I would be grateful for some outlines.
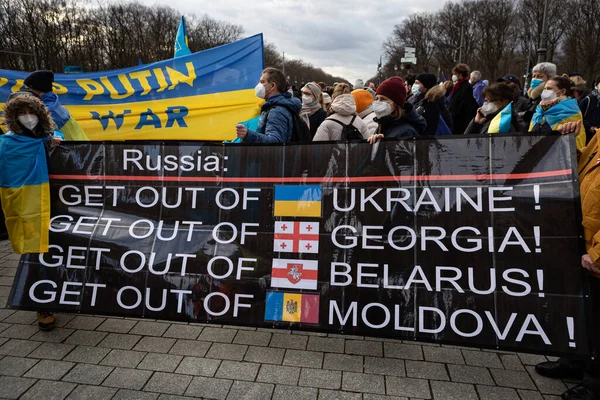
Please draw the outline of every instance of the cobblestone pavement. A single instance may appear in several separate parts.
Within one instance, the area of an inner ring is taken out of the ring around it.
[[[49,332],[38,331],[34,312],[0,309],[0,397],[15,399],[153,399],[167,400],[198,398],[223,399],[355,399],[359,400],[426,399],[462,400],[477,399],[522,400],[559,399],[560,394],[575,383],[542,378],[534,372],[534,364],[548,359],[544,356],[512,353],[405,341],[268,329],[180,323],[164,321],[66,314],[57,314],[57,327]],[[18,263],[18,256],[13,254],[7,241],[0,243],[0,305],[6,304]]]

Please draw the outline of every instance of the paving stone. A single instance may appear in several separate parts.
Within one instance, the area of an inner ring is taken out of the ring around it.
[[[261,365],[260,371],[256,380],[259,382],[263,382],[270,383],[292,385],[297,385],[299,378],[301,369],[298,367],[292,367],[276,365]]]
[[[518,371],[525,371],[525,369],[520,359],[517,355],[509,354],[503,354],[499,356],[505,369],[513,370]]]
[[[17,376],[21,376],[25,373],[38,362],[38,360],[20,357],[7,356],[0,360],[0,375]]]
[[[464,365],[465,363],[460,349],[452,348],[441,347],[423,346],[423,350],[425,359],[427,361],[437,362],[449,364],[459,364]]]
[[[54,313],[55,319],[55,327],[62,328],[63,328],[72,320],[76,317],[76,315],[64,313]]]
[[[17,339],[10,339],[5,343],[0,346],[0,355],[7,355],[19,357],[19,356],[23,357],[28,355],[31,353],[43,343],[39,342],[29,341]]]
[[[73,382],[83,384],[98,385],[112,372],[113,368],[111,367],[88,364],[78,364],[63,377],[63,381]]]
[[[239,362],[227,360],[220,363],[220,365],[215,377],[225,379],[255,381],[260,365],[259,364]]]
[[[338,370],[342,371],[359,372],[363,372],[363,356],[355,356],[343,354],[326,353],[324,358],[323,369]]]
[[[184,395],[204,398],[221,400],[226,399],[228,393],[233,383],[231,380],[213,378],[199,377],[194,377]]]
[[[56,380],[60,380],[75,364],[71,362],[58,361],[52,360],[41,360],[32,368],[24,375],[24,377],[41,379]]]
[[[15,313],[15,310],[5,309],[0,309],[0,321],[2,321],[7,318],[11,315]]]
[[[249,345],[262,346],[268,346],[272,335],[269,333],[264,332],[246,331],[238,331],[233,341],[233,343]]]
[[[195,398],[184,396],[172,395],[164,394],[160,394],[158,400],[191,400]]]
[[[439,363],[416,361],[409,360],[405,361],[406,367],[406,373],[408,377],[429,379],[442,380],[449,380],[445,365]]]
[[[549,360],[545,357],[547,356],[533,354],[519,353],[518,354],[518,355],[524,365],[533,365],[533,366],[539,363],[548,361]]]
[[[13,313],[8,317],[4,318],[3,322],[7,323],[16,324],[24,324],[29,325],[33,324],[36,320],[36,313],[32,311],[17,310],[17,311]]]
[[[390,396],[366,393],[364,394],[363,395],[363,400],[410,400],[406,397]]]
[[[231,344],[221,343],[213,343],[210,348],[206,356],[208,358],[214,358],[218,359],[238,361],[242,361],[248,346],[244,345]]]
[[[465,361],[467,365],[482,367],[491,368],[504,368],[498,356],[496,353],[479,351],[469,350],[463,349],[462,351]]]
[[[152,374],[152,372],[143,370],[124,368],[115,368],[102,384],[104,386],[135,390],[141,390],[144,386]]]
[[[103,340],[108,334],[104,332],[91,331],[83,330],[77,330],[71,335],[66,339],[65,343],[70,344],[78,345],[95,346]]]
[[[447,382],[435,381],[431,381],[431,386],[433,394],[433,398],[436,400],[480,400],[473,385],[471,385],[460,383]]]
[[[285,349],[262,347],[250,346],[247,351],[244,357],[244,361],[254,362],[258,363],[267,364],[277,364],[281,365],[286,351]]]
[[[32,379],[16,377],[0,376],[0,380],[1,396],[7,398],[12,399],[16,399],[29,389],[36,381],[35,379]]]
[[[148,353],[143,360],[137,367],[139,369],[143,369],[155,371],[170,372],[174,372],[177,367],[183,358],[183,356],[166,354]]]
[[[206,327],[202,331],[198,338],[198,340],[204,341],[226,343],[232,343],[233,340],[238,330],[233,329]]]
[[[100,347],[112,348],[117,349],[131,350],[140,339],[142,337],[138,335],[122,334],[114,333],[110,333],[97,345]]]
[[[1,332],[11,327],[12,326],[11,324],[3,323],[0,322],[0,332]]]
[[[521,400],[544,400],[544,397],[537,391],[533,391],[518,389],[517,391],[519,395]]]
[[[76,386],[77,384],[57,381],[39,380],[24,394],[19,398],[23,400],[37,400],[41,399],[48,400],[62,400],[68,396]]]
[[[190,325],[172,324],[163,335],[163,337],[167,337],[179,339],[184,339],[193,341],[197,339],[203,329],[202,327]]]
[[[124,389],[120,389],[116,394],[111,400],[155,400],[159,397],[158,393],[143,392]]]
[[[143,337],[136,345],[132,350],[140,351],[144,351],[158,353],[168,353],[175,343],[176,339],[169,338],[153,337]]]
[[[304,386],[321,388],[328,389],[340,389],[341,385],[341,372],[337,371],[323,370],[319,369],[303,368],[300,375],[299,386]]]
[[[301,387],[295,386],[280,385],[276,385],[272,400],[316,400],[318,395],[318,389],[314,388]]]
[[[57,328],[57,327],[49,331],[42,331],[38,329],[37,333],[31,337],[31,340],[35,340],[45,342],[50,342],[61,343],[75,331],[73,329]]]
[[[490,369],[490,371],[497,385],[501,386],[524,389],[535,389],[535,386],[528,373],[524,372],[508,370]]]
[[[347,354],[351,354],[368,356],[383,357],[383,346],[382,342],[359,340],[346,340],[345,345],[345,351]]]
[[[343,372],[342,389],[346,391],[367,393],[386,394],[384,376],[349,372]]]
[[[494,385],[495,383],[487,369],[482,367],[474,367],[458,365],[453,365],[451,364],[447,366],[452,381],[456,382],[477,384],[488,385]]]
[[[332,353],[344,353],[344,346],[345,340],[343,339],[310,336],[309,338],[307,350],[312,351],[320,351]]]
[[[236,400],[262,400],[270,398],[274,390],[274,384],[235,381],[233,384],[227,397],[227,399]]]
[[[402,376],[402,377],[406,376],[406,372],[405,365],[403,360],[387,358],[371,357],[365,357],[364,364],[364,373],[385,375]]]
[[[481,399],[490,400],[521,400],[515,389],[510,388],[506,388],[494,386],[489,386],[477,385],[476,387],[478,392]]]
[[[305,350],[307,345],[308,340],[308,336],[294,335],[284,334],[278,333],[274,333],[270,343],[268,347],[282,348],[298,350]]]
[[[319,393],[318,400],[361,400],[363,396],[359,393],[354,393],[335,390],[319,389]]]
[[[97,386],[79,385],[70,394],[67,398],[67,400],[87,400],[108,399],[112,398],[117,391],[117,389],[113,388]]]
[[[386,384],[386,393],[390,395],[405,396],[413,398],[426,399],[432,399],[428,381],[427,380],[407,378],[385,376]]]
[[[561,395],[567,388],[564,383],[559,380],[550,378],[544,377],[536,373],[534,366],[527,366],[527,370],[533,379],[537,387],[542,394],[555,395]],[[525,389],[531,389],[529,388],[522,388]]]
[[[208,351],[212,343],[193,340],[186,340],[178,339],[169,351],[170,354],[175,354],[185,356],[204,357]]]
[[[185,357],[181,362],[175,371],[176,373],[181,374],[198,375],[202,376],[213,377],[217,370],[221,362],[220,360],[209,359],[196,357]]]
[[[105,318],[96,317],[88,316],[77,316],[72,319],[69,323],[65,325],[66,328],[77,329],[91,330],[95,330],[102,322],[104,322]]]
[[[324,354],[320,352],[305,351],[293,350],[287,350],[283,361],[283,365],[297,366],[301,367],[316,368],[321,368],[323,364],[323,360]]]
[[[39,330],[38,326],[31,325],[19,325],[15,324],[4,330],[0,333],[0,337],[3,337],[17,339],[21,339],[25,340],[30,338],[36,334]]]
[[[131,329],[129,333],[134,334],[145,336],[162,336],[167,330],[171,324],[165,323],[154,322],[144,321],[140,321]]]
[[[69,361],[79,363],[83,363],[98,364],[111,350],[107,348],[102,348],[86,346],[77,346],[74,350],[70,352],[67,356],[62,359],[65,361]]]
[[[421,346],[417,345],[398,344],[396,343],[384,342],[384,357],[399,358],[409,360],[423,360],[423,352]]]
[[[29,357],[35,358],[50,359],[59,360],[66,356],[66,355],[76,347],[74,345],[57,343],[44,343],[37,347],[31,354],[30,352]]]
[[[102,331],[116,333],[127,333],[135,326],[137,322],[125,319],[107,318],[101,325],[96,328],[97,331]]]
[[[140,363],[147,353],[143,352],[133,351],[127,350],[113,349],[101,362],[100,364],[105,365],[119,367],[134,368]]]
[[[162,393],[181,395],[183,395],[191,381],[193,377],[186,375],[173,374],[171,373],[155,372],[146,385],[144,390]]]

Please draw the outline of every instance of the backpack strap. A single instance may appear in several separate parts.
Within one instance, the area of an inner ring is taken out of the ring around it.
[[[345,124],[338,120],[333,118],[327,118],[328,120],[333,121],[339,124],[343,127],[349,126],[353,125],[353,123],[356,117],[356,115],[355,114],[349,124]]]

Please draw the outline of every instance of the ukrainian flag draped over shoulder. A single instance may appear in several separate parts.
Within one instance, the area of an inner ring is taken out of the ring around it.
[[[185,19],[182,15],[179,24],[176,37],[175,46],[174,57],[178,57],[187,55],[192,54],[188,46],[188,40]]]
[[[24,136],[9,133],[0,137],[0,197],[10,241],[14,252],[18,254],[37,253],[48,252],[48,247],[50,212],[50,197],[48,173],[44,143],[42,139],[35,139]]]
[[[530,126],[531,131],[536,124],[543,125],[544,121],[548,123],[554,131],[557,129],[559,125],[570,122],[584,121],[576,99],[569,97],[544,111],[540,104],[538,105],[532,119]],[[582,149],[586,143],[586,136],[584,126],[582,122],[579,133],[577,133],[576,140],[577,149]]]
[[[512,120],[512,101],[494,117],[490,123],[488,130],[488,134],[497,133],[505,133],[510,132]]]

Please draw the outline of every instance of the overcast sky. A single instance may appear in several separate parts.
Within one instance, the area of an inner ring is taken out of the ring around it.
[[[229,0],[209,1],[187,0],[140,0],[147,5],[159,3],[171,6],[185,14],[208,15],[214,18],[243,26],[246,36],[263,33],[265,42],[274,43],[280,52],[285,52],[286,58],[300,58],[334,75],[343,76],[351,82],[358,78],[365,80],[375,75],[383,41],[391,34],[394,26],[411,13],[436,10],[442,7],[444,0],[375,0]]]

